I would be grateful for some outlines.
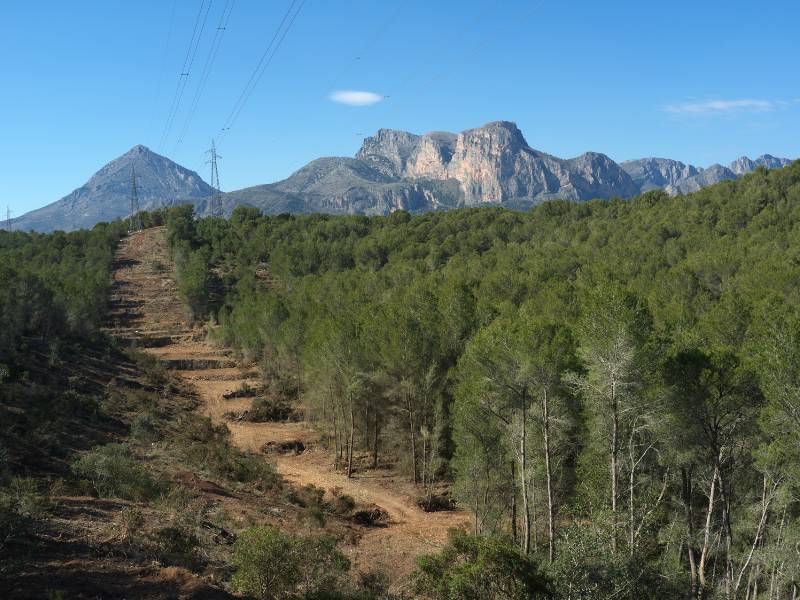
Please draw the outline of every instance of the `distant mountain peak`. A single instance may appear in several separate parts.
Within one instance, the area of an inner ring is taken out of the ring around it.
[[[85,184],[56,202],[37,210],[28,213],[15,220],[14,226],[19,229],[33,229],[38,231],[69,230],[92,226],[98,222],[125,217],[130,213],[131,171],[135,166],[139,204],[142,211],[166,207],[185,201],[197,201],[211,196],[212,190],[199,175],[158,154],[138,143],[125,153],[105,165],[90,177]]]

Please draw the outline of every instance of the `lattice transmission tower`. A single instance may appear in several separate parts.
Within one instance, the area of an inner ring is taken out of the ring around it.
[[[218,167],[218,159],[222,158],[217,154],[214,140],[212,140],[211,148],[207,152],[210,156],[210,160],[206,163],[211,165],[211,179],[210,184],[212,188],[211,211],[211,216],[216,217],[223,217],[222,198],[222,193],[220,187]]]
[[[12,212],[9,206],[7,204],[5,224],[5,229],[9,232],[13,230],[12,219]]]
[[[129,228],[129,233],[142,229],[142,219],[140,211],[136,179],[135,166],[132,166],[131,173],[131,188],[130,205]]]

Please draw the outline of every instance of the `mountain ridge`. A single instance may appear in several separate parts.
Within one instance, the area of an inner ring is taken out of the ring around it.
[[[779,169],[792,161],[766,154],[753,159],[743,156],[726,166],[716,164],[703,168],[671,159],[652,157],[616,162],[600,152],[587,152],[572,158],[560,158],[531,147],[515,123],[500,120],[457,133],[436,131],[420,134],[384,128],[365,138],[355,157],[321,157],[313,160],[282,180],[223,193],[223,211],[229,215],[238,204],[252,205],[268,214],[321,212],[335,214],[384,215],[400,209],[415,212],[484,205],[531,206],[552,199],[582,201],[615,197],[628,198],[653,189],[662,189],[671,195],[684,194],[721,181],[735,179],[761,166]],[[209,215],[212,189],[198,174],[139,144],[101,168],[82,186],[52,204],[30,212],[12,221],[13,228],[46,231],[90,227],[98,222],[127,216],[130,210],[131,170],[136,168],[140,209],[145,210],[163,208],[186,202],[193,203],[197,215]]]

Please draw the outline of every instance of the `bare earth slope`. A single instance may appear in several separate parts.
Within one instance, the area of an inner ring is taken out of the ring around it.
[[[224,400],[223,394],[239,389],[246,383],[254,386],[259,384],[255,370],[238,364],[230,351],[207,343],[204,329],[191,328],[184,318],[169,256],[165,228],[159,227],[135,233],[123,240],[117,251],[117,269],[114,274],[115,286],[115,305],[121,307],[115,316],[114,329],[119,337],[134,340],[194,387],[203,402],[203,411],[217,423],[225,422],[230,429],[233,442],[243,449],[258,452],[269,442],[300,440],[309,449],[298,455],[281,455],[276,460],[277,469],[289,481],[296,485],[312,484],[328,491],[336,488],[364,503],[375,504],[387,511],[390,517],[387,527],[366,529],[355,545],[343,547],[358,571],[384,570],[396,586],[402,586],[414,566],[414,557],[433,551],[444,543],[449,528],[467,526],[467,515],[461,511],[426,513],[414,504],[415,488],[395,472],[383,470],[368,470],[349,478],[333,469],[329,455],[321,449],[314,450],[317,434],[307,423],[249,423],[225,420],[224,413],[248,408],[249,398]]]

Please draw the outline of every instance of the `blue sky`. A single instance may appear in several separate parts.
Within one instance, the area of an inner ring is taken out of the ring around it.
[[[462,130],[501,118],[517,122],[532,147],[566,158],[588,150],[604,152],[617,161],[644,156],[666,156],[703,166],[766,153],[793,158],[800,156],[800,79],[798,75],[800,3],[788,0],[765,3],[738,1],[615,2],[532,0],[306,0],[289,31],[219,146],[221,186],[225,191],[281,179],[316,156],[355,154],[363,136],[383,127],[413,131]],[[292,0],[203,0],[208,16],[169,136],[161,143],[202,0],[74,1],[7,3],[0,45],[3,84],[0,102],[4,123],[0,159],[5,177],[0,208],[10,206],[15,216],[56,200],[85,182],[96,169],[140,142],[209,178],[202,154],[224,125]],[[230,16],[191,121],[187,121],[216,31],[228,8]],[[367,92],[356,106],[330,100],[335,91]]]

